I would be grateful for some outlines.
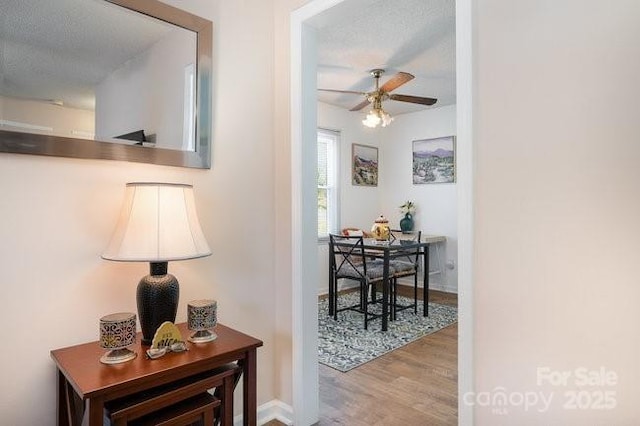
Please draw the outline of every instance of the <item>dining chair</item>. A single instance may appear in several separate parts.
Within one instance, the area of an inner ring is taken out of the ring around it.
[[[418,298],[418,275],[420,252],[420,248],[413,248],[400,251],[390,261],[390,266],[394,271],[392,278],[390,295],[391,299],[391,319],[395,321],[398,311],[413,308],[415,314],[417,314]],[[413,276],[414,304],[404,305],[399,304],[397,300],[398,278],[408,277]],[[390,230],[392,240],[400,240],[401,245],[405,240],[408,243],[421,241],[421,231],[410,232],[408,233],[397,230]]]
[[[364,328],[367,329],[369,321],[382,317],[382,314],[377,314],[369,310],[369,302],[368,298],[369,290],[374,283],[383,281],[384,275],[383,263],[371,261],[365,254],[362,236],[349,236],[330,234],[329,244],[330,248],[330,271],[331,275],[330,282],[330,297],[334,297],[332,301],[334,320],[337,320],[338,312],[349,310],[364,314]],[[350,306],[338,307],[338,283],[340,279],[354,280],[359,282],[359,303]],[[391,266],[389,272],[389,278],[393,277],[395,272]]]

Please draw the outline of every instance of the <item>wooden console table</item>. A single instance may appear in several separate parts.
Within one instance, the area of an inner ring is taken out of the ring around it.
[[[140,345],[141,334],[139,333],[136,345],[130,348],[139,354],[133,361],[107,366],[98,360],[105,353],[97,341],[51,351],[51,355],[58,369],[57,404],[57,424],[67,426],[80,424],[86,411],[88,411],[88,426],[104,425],[105,407],[109,402],[178,383],[189,377],[196,376],[200,377],[230,363],[236,363],[241,369],[243,384],[243,425],[254,426],[257,420],[256,367],[256,351],[264,342],[219,324],[214,330],[218,337],[215,341],[204,344],[193,344],[187,341],[188,351],[179,353],[169,353],[158,359],[151,360],[146,358],[145,351],[148,347]],[[190,333],[185,323],[177,325],[185,339]],[[233,417],[231,413],[227,413],[225,424]]]

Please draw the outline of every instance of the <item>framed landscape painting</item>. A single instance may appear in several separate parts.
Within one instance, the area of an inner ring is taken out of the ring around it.
[[[360,186],[377,186],[378,182],[378,148],[359,144],[352,144],[352,184]]]
[[[455,183],[455,137],[452,136],[438,138],[413,141],[413,184],[419,184],[446,183]]]

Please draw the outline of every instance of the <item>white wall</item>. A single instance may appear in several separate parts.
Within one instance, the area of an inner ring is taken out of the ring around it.
[[[128,61],[109,75],[95,89],[96,105],[96,134],[99,140],[108,140],[116,136],[144,129],[145,135],[156,134],[156,148],[181,149],[183,141],[185,70],[186,66],[193,63],[196,57],[196,38],[194,32],[177,27],[144,52]]]
[[[258,350],[258,403],[262,404],[276,397],[275,374],[280,362],[275,356],[276,341],[281,337],[275,333],[276,296],[274,278],[275,250],[273,80],[273,4],[257,0],[240,2],[177,0],[171,3],[214,21],[213,165],[210,171],[110,161],[84,160],[0,153],[0,256],[2,268],[2,307],[0,319],[6,330],[3,343],[0,359],[0,423],[19,426],[55,425],[56,374],[49,350],[97,339],[99,318],[106,314],[121,311],[135,311],[135,287],[139,279],[148,272],[148,264],[109,262],[100,259],[117,221],[126,182],[140,180],[194,183],[199,219],[214,255],[202,259],[171,263],[168,268],[181,282],[181,295],[177,321],[185,321],[187,301],[205,297],[218,299],[220,322],[263,340],[265,345]],[[260,78],[256,78],[255,69],[260,69]],[[246,122],[246,117],[252,117],[250,127]]]
[[[412,180],[412,141],[417,140],[456,135],[456,109],[453,105],[406,114],[397,115],[388,127],[380,129],[380,137],[384,140],[381,144],[381,154],[384,159],[380,170],[381,183],[380,209],[390,221],[391,225],[399,229],[399,221],[403,217],[398,207],[408,200],[416,202],[415,229],[422,230],[423,234],[442,235],[447,237],[447,244],[439,244],[441,273],[430,276],[430,287],[450,292],[457,292],[457,184],[431,184],[413,185]],[[437,266],[435,245],[430,250],[430,258],[431,270]],[[452,261],[455,268],[449,269],[444,266],[447,261]]]
[[[292,319],[293,299],[292,274],[292,233],[291,220],[292,216],[291,201],[292,186],[291,179],[291,132],[289,116],[290,112],[290,60],[289,56],[290,46],[290,12],[304,1],[301,0],[274,0],[274,59],[273,63],[274,74],[280,76],[273,81],[274,96],[272,101],[274,125],[273,134],[275,143],[273,155],[274,169],[274,210],[275,216],[274,229],[276,237],[274,241],[274,258],[275,332],[279,339],[275,354],[277,360],[274,377],[276,393],[282,401],[292,404],[293,398],[292,368],[293,362],[293,323]]]
[[[490,0],[476,3],[474,22],[475,53],[474,132],[475,172],[474,341],[475,385],[478,392],[500,393],[500,387],[517,402],[519,393],[532,392],[554,397],[547,411],[541,403],[527,410],[514,404],[504,406],[506,413],[492,410],[503,407],[476,405],[476,425],[634,425],[639,423],[640,355],[640,284],[640,167],[640,120],[640,54],[640,2],[633,0],[600,1],[596,0],[537,1]],[[576,368],[601,369],[617,374],[617,383],[578,386]],[[537,370],[544,367],[569,374],[566,384],[537,383]],[[582,410],[563,406],[572,402],[566,392],[581,391]],[[605,392],[614,392],[615,409],[606,409]],[[594,405],[602,398],[601,410]]]

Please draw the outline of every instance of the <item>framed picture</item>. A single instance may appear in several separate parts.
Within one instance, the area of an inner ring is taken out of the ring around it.
[[[352,184],[360,186],[378,186],[378,148],[359,144],[352,144]]]
[[[452,136],[438,138],[413,141],[413,184],[455,183],[455,137]]]

